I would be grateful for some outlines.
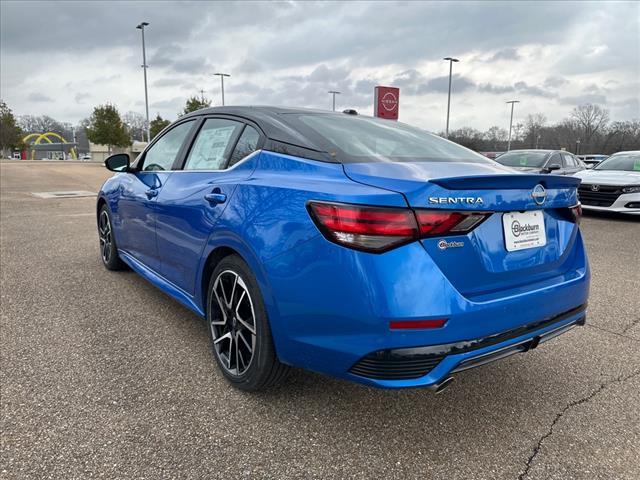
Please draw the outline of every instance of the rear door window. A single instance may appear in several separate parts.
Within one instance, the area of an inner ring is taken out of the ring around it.
[[[205,121],[198,134],[189,153],[189,154],[183,170],[219,170],[224,169],[236,139],[242,129],[243,124],[239,122],[231,120],[216,118],[210,118]]]
[[[563,155],[565,162],[565,166],[568,168],[572,168],[576,167],[576,163],[572,155],[567,153],[563,153],[562,155]]]

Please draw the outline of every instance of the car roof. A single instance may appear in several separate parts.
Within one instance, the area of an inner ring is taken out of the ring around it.
[[[504,153],[532,153],[536,152],[543,153],[549,153],[554,152],[557,150],[539,149],[513,149]]]
[[[640,150],[634,150],[632,151],[623,151],[617,152],[611,155],[611,156],[615,155],[626,154],[640,154]]]
[[[312,115],[317,114],[342,116],[346,113],[315,109],[294,108],[271,106],[223,106],[200,109],[181,118],[195,117],[207,115],[231,115],[249,120],[259,125],[269,139],[289,144],[320,152],[324,151],[319,142],[302,133],[296,128],[295,121],[291,116],[302,114]]]

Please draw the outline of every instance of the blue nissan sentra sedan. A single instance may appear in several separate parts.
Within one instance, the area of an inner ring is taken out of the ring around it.
[[[579,225],[581,210],[576,191],[579,178],[519,173],[449,141],[405,124],[355,114],[270,107],[220,107],[200,110],[182,117],[160,133],[132,163],[126,154],[112,155],[105,163],[115,174],[101,188],[96,206],[101,258],[108,270],[128,267],[207,320],[213,355],[224,376],[237,388],[256,391],[278,383],[291,365],[374,386],[392,388],[425,386],[439,392],[452,381],[452,374],[537,347],[541,343],[585,322],[590,273]]]

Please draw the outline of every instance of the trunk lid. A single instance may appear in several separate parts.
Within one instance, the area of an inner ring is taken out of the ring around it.
[[[354,181],[403,194],[410,206],[416,209],[436,209],[493,212],[485,221],[468,234],[423,239],[422,244],[433,260],[457,289],[468,297],[489,298],[497,292],[547,280],[565,273],[572,258],[577,230],[576,225],[568,216],[568,208],[578,203],[576,188],[581,181],[577,178],[553,175],[519,173],[498,164],[490,164],[441,162],[387,163],[344,163],[345,174]],[[508,221],[503,226],[503,215],[507,212],[534,211],[540,211],[544,219],[545,246],[508,251],[505,231]],[[536,203],[533,193],[539,184],[543,187],[545,196],[542,204]],[[444,239],[449,246],[442,248]]]

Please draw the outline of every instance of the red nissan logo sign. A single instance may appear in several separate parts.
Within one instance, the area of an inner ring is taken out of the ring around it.
[[[376,86],[374,92],[375,92],[374,109],[374,116],[381,118],[397,120],[399,113],[399,88],[394,87]]]

